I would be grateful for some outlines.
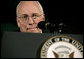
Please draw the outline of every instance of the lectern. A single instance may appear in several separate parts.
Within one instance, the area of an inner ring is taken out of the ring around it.
[[[59,43],[56,43],[58,44],[54,46],[56,47],[55,49],[56,49],[58,48],[56,46],[64,44],[66,45],[65,43],[62,42],[62,44],[60,42],[60,41],[65,40],[64,37],[65,39],[66,37],[66,42],[68,38],[72,38],[76,40],[77,43],[78,41],[81,45],[77,46],[79,45],[76,45],[76,43],[75,43],[75,47],[78,46],[78,49],[79,47],[82,53],[84,51],[82,50],[84,49],[80,48],[81,46],[83,43],[83,35],[81,34],[58,34],[44,33],[43,34],[37,33],[29,33],[15,32],[2,32],[1,45],[1,58],[37,58],[44,57],[45,59],[45,54],[43,54],[47,51],[44,52],[42,52],[47,49],[45,47],[45,50],[44,47],[48,46],[46,44],[47,43],[49,42],[48,41],[52,39],[52,41],[53,42],[51,42],[51,40],[49,44],[52,44],[51,47],[52,46],[51,48],[49,45],[50,48],[50,49],[53,48],[54,44],[53,44],[51,43],[54,42],[52,43],[56,42],[54,41],[60,40]],[[71,50],[70,49],[71,53],[69,53],[73,55],[73,52],[75,56],[75,52],[74,52]],[[56,54],[56,52],[54,53],[54,50],[53,50],[53,54],[55,54]],[[49,49],[48,51],[50,54],[49,50],[50,51]],[[69,45],[71,44],[67,44],[68,45]],[[63,56],[65,55],[60,55]],[[62,36],[63,38],[61,38]],[[64,47],[63,49],[65,49]],[[42,49],[43,49],[44,49],[43,51]],[[61,53],[60,51],[59,53]],[[68,53],[67,51],[66,53]]]

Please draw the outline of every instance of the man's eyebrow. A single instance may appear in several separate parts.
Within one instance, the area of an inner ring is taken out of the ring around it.
[[[21,16],[30,16],[27,14],[20,14],[22,15],[18,15]],[[32,13],[32,15],[40,15],[37,13]]]
[[[29,16],[26,14],[21,14],[23,15],[19,15],[22,16]]]
[[[33,16],[34,14],[37,15],[39,14],[37,13],[32,13]]]

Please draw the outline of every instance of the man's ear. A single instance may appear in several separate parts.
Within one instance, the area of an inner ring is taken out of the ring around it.
[[[42,18],[45,22],[45,14],[44,15],[43,13]]]
[[[16,20],[17,22],[18,27],[20,27],[20,20],[18,19]]]

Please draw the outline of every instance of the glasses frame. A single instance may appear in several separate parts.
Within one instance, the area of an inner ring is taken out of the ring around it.
[[[28,16],[27,14],[23,14],[22,16],[17,16],[17,18],[21,19],[23,21],[29,20],[29,17],[31,17],[33,20],[38,18],[42,16],[43,15],[45,14],[41,14],[36,16],[37,15],[33,16]],[[26,15],[26,18],[23,17]]]

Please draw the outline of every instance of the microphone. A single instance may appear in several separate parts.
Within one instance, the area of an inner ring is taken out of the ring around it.
[[[65,31],[66,24],[62,23],[62,22],[58,24],[54,23],[47,22],[43,21],[42,21],[38,23],[38,27],[41,29],[46,30],[44,29],[49,29],[51,33],[61,33]]]
[[[51,27],[51,29],[56,27],[56,24],[52,24],[49,22],[42,21],[38,23],[38,27],[41,29],[50,29]]]

